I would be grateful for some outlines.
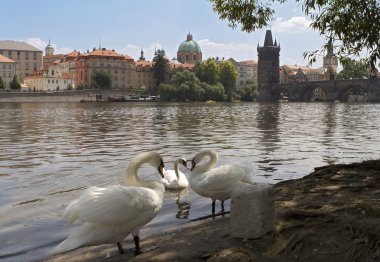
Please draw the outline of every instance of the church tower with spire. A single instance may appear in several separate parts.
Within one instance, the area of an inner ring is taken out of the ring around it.
[[[45,54],[46,56],[50,56],[54,55],[54,50],[55,52],[54,48],[51,43],[49,39],[49,43],[48,44],[45,48]]]
[[[324,67],[326,71],[329,72],[329,80],[333,80],[335,77],[337,69],[338,64],[338,60],[334,53],[332,40],[331,37],[327,45],[327,54],[324,56],[323,61],[323,69]]]
[[[265,35],[264,46],[260,47],[259,44],[257,47],[258,57],[257,78],[259,97],[258,96],[259,101],[267,101],[272,100],[271,90],[272,84],[278,84],[280,79],[279,68],[279,62],[280,46],[275,38],[274,44],[273,41],[271,30],[267,30]]]

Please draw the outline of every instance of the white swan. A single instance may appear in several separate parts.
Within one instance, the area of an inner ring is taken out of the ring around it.
[[[220,199],[221,203],[222,213],[224,213],[224,201],[230,198],[232,191],[236,188],[245,184],[253,184],[253,181],[251,177],[252,173],[252,168],[239,163],[232,165],[226,165],[215,167],[218,160],[218,156],[216,151],[207,149],[196,154],[193,159],[189,180],[190,185],[193,190],[200,195],[212,199],[212,214],[215,218],[215,201]],[[209,161],[203,164],[199,164],[205,156],[209,156]]]
[[[163,185],[164,183],[165,188],[170,189],[179,189],[186,188],[188,185],[188,181],[184,173],[182,173],[179,169],[179,163],[183,165],[186,169],[188,169],[187,165],[187,161],[183,158],[179,158],[175,161],[174,166],[174,170],[166,170],[164,169],[163,173],[164,177],[162,179]]]
[[[94,186],[87,189],[78,199],[71,202],[66,209],[64,213],[65,218],[71,223],[77,220],[82,224],[61,243],[55,247],[51,254],[56,254],[61,253],[86,246],[90,246],[108,243],[116,243],[120,253],[125,253],[120,242],[131,233],[134,238],[136,255],[141,253],[139,242],[139,230],[146,224],[153,219],[162,206],[165,190],[161,181],[147,180],[140,179],[137,175],[138,168],[146,162],[156,168],[162,177],[162,173],[164,166],[163,160],[159,154],[154,152],[149,152],[138,155],[129,165],[125,173],[125,181],[128,186],[116,185],[105,188],[96,187]]]

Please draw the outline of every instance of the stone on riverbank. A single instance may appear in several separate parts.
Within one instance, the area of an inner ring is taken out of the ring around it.
[[[230,218],[231,236],[246,239],[255,238],[259,238],[263,236],[274,228],[274,191],[273,186],[266,184],[252,184],[254,185],[249,185],[238,188],[231,194],[231,211]]]

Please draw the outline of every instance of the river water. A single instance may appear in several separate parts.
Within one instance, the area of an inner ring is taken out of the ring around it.
[[[330,164],[345,163],[377,158],[380,154],[380,104],[313,103],[219,103],[212,105],[204,103],[0,103],[0,261],[28,261],[45,257],[55,244],[67,236],[77,225],[67,225],[62,218],[63,211],[68,203],[79,196],[89,185],[104,186],[121,183],[124,171],[131,159],[141,152],[156,150],[163,156],[166,167],[170,168],[177,157],[182,156],[190,160],[202,148],[213,148],[219,153],[220,163],[249,162],[254,166],[254,177],[257,182],[274,183],[283,180],[300,178],[312,172],[314,167]],[[210,214],[211,200],[198,196],[189,188],[180,192],[166,192],[164,204],[157,217],[142,230],[142,238],[169,225],[184,223],[191,219]],[[146,177],[158,177],[152,168],[144,165],[142,172]]]

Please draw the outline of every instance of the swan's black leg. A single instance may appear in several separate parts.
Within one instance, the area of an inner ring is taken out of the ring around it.
[[[221,203],[221,207],[222,211],[221,209],[222,213],[223,218],[225,214],[224,204],[224,200],[222,200]]]
[[[118,241],[117,246],[119,250],[120,254],[124,254],[124,250],[120,242],[119,243]]]
[[[212,204],[212,214],[214,220],[215,218],[215,201],[213,201]]]
[[[135,237],[134,235],[135,250],[135,254],[136,256],[142,253],[140,248],[139,241],[139,237],[137,234]]]

